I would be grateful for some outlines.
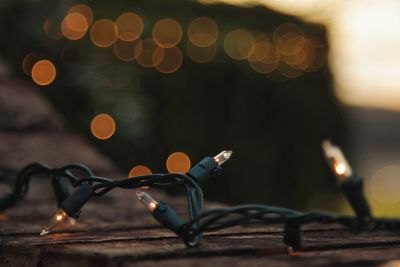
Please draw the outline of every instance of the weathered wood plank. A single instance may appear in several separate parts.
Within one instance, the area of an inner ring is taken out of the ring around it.
[[[321,250],[296,253],[296,256],[288,256],[279,236],[273,235],[262,235],[252,236],[248,235],[238,236],[207,236],[202,246],[195,248],[186,248],[180,241],[175,238],[165,236],[150,238],[141,231],[142,236],[134,240],[103,240],[98,243],[89,242],[59,245],[58,244],[44,245],[31,244],[26,247],[20,244],[16,245],[9,245],[5,251],[7,255],[12,255],[17,258],[26,257],[26,259],[35,258],[39,261],[45,260],[47,265],[51,266],[51,263],[73,262],[78,261],[90,265],[101,259],[103,265],[112,266],[122,262],[127,263],[132,262],[136,264],[140,262],[169,261],[173,258],[179,266],[190,262],[194,265],[200,264],[203,259],[221,261],[215,258],[230,256],[230,260],[225,265],[241,266],[245,264],[261,264],[260,259],[268,263],[278,261],[284,266],[301,263],[319,266],[329,263],[335,263],[346,264],[359,261],[364,262],[371,261],[371,266],[376,263],[396,259],[400,250],[400,243],[389,248],[383,244],[369,242],[370,247],[360,248],[355,247]],[[369,257],[374,251],[376,257]],[[326,243],[330,243],[328,238]]]
[[[394,267],[400,264],[399,258],[400,252],[400,247],[386,248],[388,247],[377,247],[370,249],[350,249],[329,251],[325,251],[316,253],[312,252],[307,252],[301,253],[297,256],[283,255],[276,256],[272,255],[233,255],[217,257],[203,257],[203,256],[174,259],[160,259],[156,260],[152,259],[137,261],[131,261],[115,259],[111,265],[127,267],[133,266],[138,267],[144,267],[161,265],[165,267],[196,266],[228,266],[232,267],[241,266],[271,266],[275,267],[298,266],[302,266],[306,267],[313,266],[341,266],[366,267],[371,266]],[[51,264],[51,260],[49,259],[49,263]]]

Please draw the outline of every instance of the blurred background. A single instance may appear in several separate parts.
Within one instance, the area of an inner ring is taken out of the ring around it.
[[[224,167],[223,175],[205,182],[204,189],[206,198],[231,203],[257,202],[303,209],[325,208],[342,212],[350,212],[322,155],[321,141],[328,138],[343,148],[353,167],[366,180],[365,189],[377,215],[398,215],[400,195],[396,189],[400,188],[399,136],[400,132],[400,49],[400,2],[393,0],[380,1],[304,0],[211,0],[189,1],[175,0],[97,1],[3,0],[0,4],[0,56],[2,79],[24,80],[37,88],[64,117],[71,132],[82,133],[117,165],[126,176],[171,171],[183,172],[205,156],[212,156],[224,149],[233,149],[234,155]]]

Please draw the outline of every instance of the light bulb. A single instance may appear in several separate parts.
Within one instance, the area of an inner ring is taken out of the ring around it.
[[[49,223],[45,226],[43,228],[40,234],[42,236],[47,235],[53,229],[58,225],[65,221],[69,217],[64,211],[60,209],[51,219]]]
[[[165,227],[169,229],[179,236],[181,235],[185,222],[168,204],[163,202],[159,202],[152,197],[148,193],[141,191],[136,192],[137,197],[144,206],[146,206],[148,210],[152,213],[153,218]]]
[[[341,149],[338,147],[332,144],[329,140],[326,140],[322,142],[322,147],[324,151],[325,156],[328,162],[336,177],[340,180],[344,180],[349,178],[352,174],[352,170],[343,153]]]
[[[228,161],[233,153],[233,151],[231,150],[225,150],[213,157],[213,158],[218,165],[220,166],[227,161]]]
[[[346,170],[347,169],[345,164],[341,163],[339,163],[334,166],[336,174],[341,175],[345,174]]]
[[[137,191],[136,194],[137,198],[139,199],[141,203],[149,209],[149,211],[153,212],[156,208],[159,203],[147,193],[142,191]]]

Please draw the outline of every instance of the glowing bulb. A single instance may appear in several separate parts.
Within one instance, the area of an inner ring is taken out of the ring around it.
[[[59,210],[51,219],[49,223],[45,226],[43,228],[41,233],[39,234],[42,236],[47,235],[53,229],[58,225],[60,224],[68,218],[69,218],[67,214],[62,210]]]
[[[345,164],[341,163],[340,163],[336,165],[335,168],[335,172],[340,175],[343,175],[345,173],[346,169],[346,168]]]
[[[153,212],[157,207],[158,203],[158,201],[157,201],[148,194],[145,192],[141,191],[137,191],[136,194],[137,197],[141,203],[149,209],[149,211]]]
[[[233,153],[233,151],[231,150],[225,150],[221,152],[215,156],[214,155],[214,160],[219,164],[217,165],[221,165],[230,159],[230,158]]]
[[[329,140],[325,140],[322,144],[322,147],[324,151],[325,156],[333,171],[336,177],[341,180],[349,178],[352,174],[352,170],[340,148],[332,144]]]

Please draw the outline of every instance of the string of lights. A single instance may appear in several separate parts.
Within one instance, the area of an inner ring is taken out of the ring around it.
[[[221,166],[231,157],[233,151],[223,151],[214,157],[205,157],[185,174],[180,173],[152,174],[116,180],[97,176],[86,166],[79,164],[72,164],[57,168],[53,168],[41,163],[34,163],[27,166],[20,172],[13,183],[6,176],[2,181],[12,185],[13,189],[10,194],[0,199],[0,211],[11,207],[21,200],[28,192],[30,177],[43,172],[53,177],[51,181],[58,204],[59,210],[43,228],[41,235],[46,235],[61,223],[68,219],[78,218],[82,208],[93,196],[101,197],[116,188],[125,189],[134,189],[147,187],[162,188],[173,186],[180,186],[186,189],[189,218],[187,222],[180,216],[166,203],[157,201],[149,194],[143,191],[136,192],[138,198],[148,209],[156,220],[182,238],[185,244],[190,247],[197,246],[201,241],[203,233],[251,223],[272,224],[284,224],[283,242],[292,250],[297,250],[301,248],[301,226],[312,223],[339,224],[350,229],[355,233],[365,230],[387,229],[400,232],[400,220],[388,218],[374,218],[363,191],[362,179],[354,173],[341,150],[329,141],[323,141],[322,147],[327,161],[338,181],[342,191],[354,211],[355,216],[341,215],[326,211],[302,212],[286,208],[255,204],[246,205],[224,208],[217,208],[203,211],[203,193],[199,184],[209,177],[218,175],[222,170]],[[71,194],[70,187],[76,188]]]
[[[64,166],[60,168],[53,168],[41,163],[33,163],[24,168],[16,177],[12,192],[8,195],[0,199],[0,210],[4,210],[11,207],[21,200],[27,193],[31,176],[41,173],[51,175],[52,186],[58,203],[59,211],[51,218],[49,223],[42,228],[41,235],[46,235],[60,224],[68,219],[79,217],[82,207],[93,197],[101,197],[115,188],[128,189],[133,189],[145,187],[162,188],[173,186],[180,186],[186,189],[189,217],[192,219],[198,217],[203,207],[203,194],[199,184],[209,177],[218,175],[222,170],[221,165],[231,158],[232,151],[223,151],[214,157],[206,157],[193,167],[185,174],[178,173],[158,174],[146,175],[116,180],[97,176],[86,166],[79,164],[72,164]],[[76,188],[71,194],[70,187]],[[199,242],[195,240],[192,242]]]
[[[137,191],[137,198],[147,207],[157,221],[176,234],[181,237],[187,246],[195,246],[199,244],[197,236],[201,236],[205,232],[214,231],[240,225],[252,223],[273,224],[284,224],[284,229],[283,240],[290,250],[297,250],[301,248],[301,226],[312,223],[335,224],[339,224],[351,229],[355,234],[365,229],[370,231],[384,228],[395,231],[400,231],[400,219],[382,218],[374,218],[371,213],[368,203],[362,190],[362,179],[355,175],[343,154],[341,150],[328,141],[324,141],[322,145],[326,159],[340,183],[340,187],[347,200],[351,206],[356,216],[348,216],[336,214],[326,211],[302,212],[280,207],[276,207],[264,205],[242,205],[233,207],[212,209],[204,211],[196,217],[186,222],[166,203],[158,201],[151,196],[147,192]]]

